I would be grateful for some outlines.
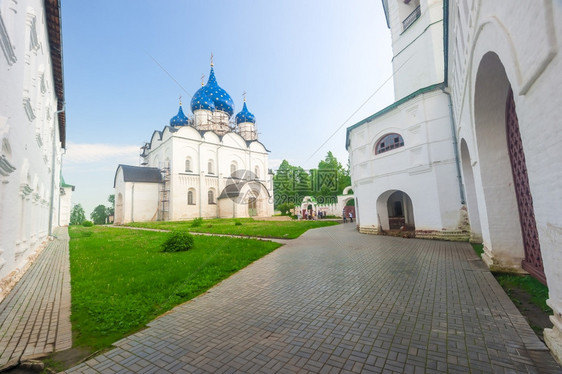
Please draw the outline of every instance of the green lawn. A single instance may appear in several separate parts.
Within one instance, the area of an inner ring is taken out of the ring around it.
[[[75,335],[74,346],[86,346],[96,349],[101,349],[129,334],[142,328],[146,323],[177,305],[198,295],[235,272],[279,247],[277,243],[256,240],[195,236],[195,247],[187,252],[171,253],[160,252],[160,246],[167,237],[167,233],[94,226],[88,228],[71,225],[69,232],[71,237],[70,250],[72,297],[72,322]]]
[[[200,227],[192,227],[192,221],[166,221],[135,223],[128,224],[129,226],[170,230],[185,230],[193,232],[199,232],[238,235],[243,235],[257,237],[284,238],[290,239],[297,238],[309,229],[339,224],[333,221],[261,221],[250,218],[241,218],[237,219],[205,219]],[[235,223],[240,221],[241,225]]]

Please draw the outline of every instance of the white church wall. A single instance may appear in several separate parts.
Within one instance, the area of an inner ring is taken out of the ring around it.
[[[421,95],[378,117],[352,130],[350,134],[350,159],[354,193],[360,202],[359,219],[366,231],[372,231],[381,224],[387,225],[387,221],[381,222],[380,216],[386,214],[377,210],[377,199],[390,191],[401,191],[407,194],[412,201],[414,218],[416,231],[448,231],[457,229],[461,204],[455,169],[455,159],[452,141],[447,97],[439,90]],[[404,141],[404,146],[379,154],[375,154],[377,144],[386,134],[395,133],[401,135]]]
[[[4,287],[3,283],[25,266],[29,257],[48,236],[50,222],[52,227],[56,227],[59,221],[58,206],[61,153],[61,146],[58,128],[57,101],[53,76],[44,6],[43,2],[38,0],[23,0],[16,2],[2,1],[0,15],[0,36],[4,51],[0,56],[0,87],[0,183],[0,287]]]
[[[496,87],[506,82],[512,86],[523,147],[545,275],[549,286],[549,304],[553,310],[552,320],[555,328],[545,330],[545,340],[557,359],[562,362],[562,261],[559,244],[562,240],[562,184],[562,169],[560,165],[562,133],[559,118],[559,88],[562,84],[560,50],[562,39],[561,23],[562,11],[558,2],[526,3],[515,8],[505,1],[489,2],[474,2],[465,8],[452,1],[450,51],[450,72],[454,106],[459,139],[464,138],[471,160],[475,196],[488,263],[497,267],[519,268],[524,253],[516,203],[509,176],[493,175],[500,172],[499,163],[505,164],[508,172],[512,172],[506,154],[506,144],[499,142],[503,135],[483,130],[494,125],[495,131],[500,131],[505,117],[501,109],[505,108],[505,98]],[[495,65],[505,69],[505,73],[492,75]],[[503,74],[505,82],[492,82],[495,77]],[[495,101],[498,109],[484,100]],[[476,210],[473,203],[468,209]],[[496,185],[503,180],[504,186]],[[492,161],[495,154],[496,166]]]
[[[70,222],[70,218],[72,199],[71,201],[72,195],[72,187],[65,187],[60,189],[64,191],[60,198],[60,206],[59,213],[60,211],[59,226],[68,226]]]
[[[407,5],[402,1],[388,1],[390,26],[393,30],[392,37],[393,59],[395,100],[398,100],[421,88],[442,82],[444,78],[443,69],[443,9],[441,1],[435,1],[423,0],[419,1],[421,12],[420,17],[405,30],[403,30],[403,20],[416,8],[416,1],[412,1]]]

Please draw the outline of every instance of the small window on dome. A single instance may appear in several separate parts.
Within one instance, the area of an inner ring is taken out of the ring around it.
[[[375,147],[375,154],[379,154],[404,146],[404,141],[400,134],[391,133],[393,134],[388,134],[382,137],[377,143]]]

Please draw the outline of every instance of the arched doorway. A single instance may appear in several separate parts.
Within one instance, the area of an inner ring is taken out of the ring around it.
[[[251,217],[257,216],[257,199],[256,195],[252,192],[248,194],[248,215]]]
[[[391,190],[381,194],[377,200],[377,210],[380,228],[384,231],[392,230],[415,231],[415,227],[413,205],[410,197],[405,192],[397,190]]]
[[[534,212],[532,195],[530,189],[523,146],[519,129],[519,124],[512,90],[510,87],[506,103],[506,128],[508,148],[515,191],[519,213],[519,217],[525,254],[525,258],[522,263],[522,267],[531,274],[545,284],[546,282]]]
[[[485,203],[485,214],[481,218],[485,251],[489,263],[503,267],[523,268],[542,282],[546,282],[542,267],[542,263],[526,167],[515,102],[510,83],[503,65],[497,54],[489,52],[483,56],[478,67],[474,91],[474,124],[481,182],[481,189]]]

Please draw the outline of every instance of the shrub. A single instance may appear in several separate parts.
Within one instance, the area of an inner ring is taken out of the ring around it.
[[[192,227],[199,227],[201,226],[203,222],[203,218],[199,217],[200,218],[196,218],[192,221],[191,226]]]
[[[163,243],[162,248],[162,252],[175,252],[186,251],[192,248],[194,243],[194,237],[190,233],[182,231],[174,231],[168,236],[167,240]]]
[[[91,221],[86,221],[88,220],[84,221],[83,221],[82,225],[85,227],[91,227],[93,226],[93,222]]]
[[[237,220],[234,222],[236,226],[241,226],[242,224],[242,222],[241,222]]]

